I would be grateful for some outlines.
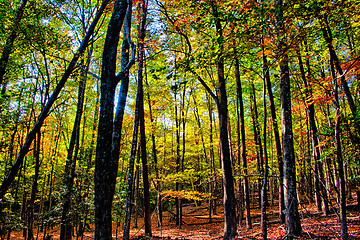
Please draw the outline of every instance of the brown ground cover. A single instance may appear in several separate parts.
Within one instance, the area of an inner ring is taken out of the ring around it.
[[[183,207],[183,223],[182,228],[176,227],[173,213],[169,212],[164,212],[163,227],[158,227],[156,214],[153,214],[152,221],[152,226],[153,238],[144,237],[143,222],[141,218],[138,219],[138,228],[131,228],[131,239],[221,239],[223,234],[223,215],[220,211],[222,206],[218,206],[218,214],[214,216],[210,221],[206,205],[196,206],[192,203]],[[302,217],[302,225],[304,233],[299,239],[341,239],[340,232],[340,225],[337,214],[333,211],[330,215],[326,217],[322,216],[322,213],[318,213],[315,207],[305,206],[301,205],[299,209]],[[237,239],[261,239],[260,212],[259,208],[253,208],[251,211],[253,225],[253,229],[247,229],[243,226],[238,226],[238,235]],[[269,224],[268,227],[268,239],[283,239],[285,235],[285,225],[280,223],[277,218],[278,214],[276,204],[268,209]],[[352,203],[347,208],[348,225],[349,239],[360,239],[360,208]],[[122,233],[122,226],[117,228],[114,224],[113,231],[113,239],[121,239]],[[93,226],[84,234],[83,239],[93,239],[94,233]],[[49,233],[52,239],[59,239],[59,228],[55,228]],[[15,232],[11,234],[11,239],[23,239],[22,232]],[[43,239],[42,233],[39,233],[39,239]]]

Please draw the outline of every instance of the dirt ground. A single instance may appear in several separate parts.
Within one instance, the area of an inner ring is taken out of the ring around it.
[[[183,223],[181,228],[175,225],[173,213],[168,212],[164,212],[162,227],[158,227],[158,218],[156,214],[152,214],[152,238],[144,237],[143,221],[139,217],[138,224],[138,228],[131,228],[131,239],[221,239],[223,235],[224,220],[220,205],[217,209],[219,213],[209,220],[207,205],[196,206],[192,203],[183,207]],[[326,217],[322,216],[322,213],[318,213],[315,207],[304,206],[300,205],[299,209],[302,220],[303,235],[298,239],[341,239],[340,226],[337,214],[333,210],[330,215]],[[260,212],[258,208],[251,208],[252,224],[252,229],[248,229],[244,226],[238,226],[238,239],[261,239]],[[285,225],[280,223],[277,217],[278,216],[277,205],[268,208],[268,239],[283,239],[285,235]],[[352,203],[347,208],[347,215],[349,239],[360,239],[360,208]],[[122,239],[122,226],[117,228],[115,224],[113,227],[113,239]],[[83,239],[93,239],[94,235],[93,227],[83,235]],[[49,233],[52,239],[59,239],[59,228],[55,228]],[[22,232],[15,232],[11,234],[11,239],[23,239]],[[38,239],[44,239],[41,232]]]
[[[210,223],[208,216],[208,211],[206,207],[200,207],[196,208],[193,204],[184,208],[183,224],[181,228],[176,226],[171,218],[171,214],[167,214],[164,220],[164,225],[160,229],[156,223],[152,224],[153,235],[160,238],[181,239],[222,239],[224,223],[223,214],[219,214],[214,217]],[[304,208],[300,207],[300,211],[302,219],[303,234],[300,239],[341,239],[340,224],[336,213],[333,213],[326,217],[322,216],[322,213],[317,213],[315,208]],[[252,229],[246,229],[244,225],[238,227],[238,235],[237,239],[262,239],[262,234],[260,222],[261,216],[259,209],[251,209],[252,221]],[[349,239],[360,239],[360,208],[353,205],[349,205],[347,210]],[[285,225],[280,223],[278,219],[278,211],[268,209],[268,239],[283,239],[285,235]],[[131,235],[132,239],[144,239],[144,232],[139,223],[140,228],[132,230]]]

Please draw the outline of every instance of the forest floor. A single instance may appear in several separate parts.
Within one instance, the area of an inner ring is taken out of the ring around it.
[[[143,222],[141,218],[138,219],[138,228],[132,228],[130,235],[132,239],[170,239],[174,240],[197,239],[222,239],[224,223],[223,215],[221,212],[221,206],[217,206],[218,214],[214,216],[211,221],[208,217],[208,209],[206,205],[196,206],[194,204],[184,205],[183,212],[183,223],[181,228],[175,225],[174,213],[167,211],[163,212],[163,226],[160,228],[157,223],[158,219],[156,214],[153,214],[152,221],[152,233],[154,237],[150,238],[144,238]],[[299,209],[302,220],[303,235],[298,239],[341,239],[340,224],[337,214],[333,211],[329,216],[325,217],[317,211],[316,207],[300,205]],[[238,227],[238,235],[237,239],[262,239],[262,233],[260,224],[261,214],[258,208],[251,208],[252,224],[252,229],[248,230],[245,226]],[[283,239],[285,235],[285,224],[279,224],[277,206],[275,205],[267,209],[268,219],[268,239]],[[349,239],[360,239],[360,208],[353,202],[349,202],[347,209],[347,215]],[[113,239],[122,239],[122,226],[117,228],[114,224],[113,229]],[[59,239],[59,228],[55,228],[49,233],[52,239]],[[94,235],[93,227],[84,234],[83,239],[93,239]],[[22,232],[15,232],[11,234],[11,239],[22,239]],[[42,239],[41,232],[38,239]]]
[[[181,228],[176,226],[173,214],[165,214],[164,223],[162,228],[157,227],[157,222],[152,224],[153,239],[222,239],[223,235],[224,219],[222,214],[215,215],[210,223],[208,216],[208,210],[206,206],[199,206],[189,205],[184,207],[183,224]],[[316,207],[300,206],[299,210],[301,215],[302,221],[303,235],[298,239],[341,239],[340,223],[336,213],[332,213],[325,218],[322,213],[317,212]],[[262,232],[260,223],[261,217],[260,209],[251,209],[252,223],[252,229],[246,229],[245,223],[238,228],[238,235],[237,239],[262,239]],[[278,216],[279,212],[274,210],[270,207],[267,212],[268,216],[268,239],[283,239],[285,235],[285,225],[280,223]],[[355,205],[348,205],[347,210],[348,229],[349,239],[360,239],[360,208]],[[144,237],[144,230],[139,220],[138,226],[140,227],[131,231],[131,239],[149,239]],[[272,208],[277,208],[277,205]],[[154,217],[156,221],[158,219]]]

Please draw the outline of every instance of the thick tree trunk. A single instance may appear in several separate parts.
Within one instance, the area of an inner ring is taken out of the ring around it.
[[[218,64],[218,74],[219,82],[220,86],[218,95],[219,97],[219,108],[218,106],[219,116],[220,139],[221,145],[222,162],[223,174],[224,196],[224,212],[225,218],[224,239],[231,239],[237,235],[236,231],[235,210],[234,206],[235,200],[234,191],[232,170],[230,152],[228,139],[227,122],[227,104],[225,82],[223,73],[220,69],[224,70],[222,63]]]
[[[57,85],[51,96],[38,117],[37,120],[32,129],[27,135],[25,142],[21,148],[17,157],[14,163],[7,176],[2,183],[0,190],[0,199],[2,198],[10,186],[18,172],[21,165],[25,156],[28,152],[32,142],[34,140],[35,136],[40,130],[43,124],[45,119],[48,115],[52,106],[56,100],[58,96],[76,65],[79,58],[83,53],[88,45],[90,38],[93,34],[96,26],[103,12],[109,1],[110,0],[104,0],[88,30],[85,36],[76,53],[73,57],[61,79]]]
[[[220,52],[216,64],[217,68],[218,88],[217,87],[218,99],[218,110],[219,122],[220,140],[222,160],[223,183],[224,191],[224,215],[225,219],[224,234],[224,239],[229,239],[234,238],[237,234],[237,229],[235,207],[234,182],[232,170],[229,144],[228,131],[227,127],[228,115],[227,99],[226,86],[226,82],[224,72],[224,57]],[[212,7],[213,7],[213,14],[215,19],[215,23],[217,36],[217,44],[219,45],[219,49],[223,51],[223,30],[221,25],[220,18],[216,4],[215,2]]]
[[[277,25],[278,43],[278,47],[281,59],[279,60],[280,70],[279,72],[280,76],[280,90],[281,112],[282,134],[283,153],[284,165],[284,184],[285,192],[284,190],[286,213],[286,220],[287,238],[292,239],[296,236],[300,235],[302,231],[298,209],[298,200],[296,186],[296,179],[295,158],[293,136],[292,125],[291,96],[289,72],[287,48],[284,38],[283,0],[275,0],[275,17]]]
[[[112,207],[112,202],[115,188],[118,157],[115,161],[115,155],[112,154],[113,146],[113,128],[114,98],[116,86],[121,77],[116,75],[116,68],[117,50],[119,39],[119,34],[122,28],[123,23],[128,5],[127,0],[115,0],[114,9],[108,27],[103,52],[101,78],[101,87],[100,112],[98,130],[97,143],[94,180],[95,184],[95,239],[98,240],[112,239],[112,217],[111,213]]]

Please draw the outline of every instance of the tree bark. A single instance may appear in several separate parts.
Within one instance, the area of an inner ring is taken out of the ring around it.
[[[209,116],[209,122],[210,124],[209,129],[210,127],[209,136],[210,145],[209,154],[209,160],[211,176],[212,181],[209,183],[209,187],[210,191],[209,191],[213,196],[216,191],[217,187],[217,185],[215,179],[216,178],[215,171],[216,173],[215,164],[214,144],[213,139],[213,112],[212,103],[211,105],[209,94],[206,94],[207,104]],[[212,214],[216,215],[216,199],[209,199],[210,207],[209,211],[213,210],[212,211]],[[209,215],[211,215],[210,212]]]
[[[250,211],[250,201],[249,184],[248,180],[247,157],[246,147],[245,130],[245,119],[244,108],[242,92],[242,87],[240,78],[239,67],[239,61],[236,57],[235,62],[235,73],[237,88],[237,97],[239,102],[240,108],[240,121],[241,143],[241,148],[242,164],[244,177],[243,175],[244,200],[245,206],[246,225],[247,229],[253,228],[252,227]]]
[[[279,73],[280,75],[280,90],[281,112],[282,134],[283,153],[284,165],[284,184],[285,192],[284,190],[286,212],[285,210],[286,221],[287,239],[292,239],[296,236],[300,235],[302,231],[298,209],[298,200],[296,186],[296,179],[295,158],[293,136],[292,125],[291,96],[289,70],[287,51],[287,46],[284,37],[285,27],[284,29],[283,8],[283,0],[275,0],[275,15],[278,39],[278,47],[280,55],[279,63],[280,67]]]
[[[335,134],[335,142],[338,171],[339,179],[340,183],[338,195],[338,199],[340,200],[340,211],[341,233],[341,237],[343,240],[347,240],[348,238],[347,216],[346,215],[346,198],[345,185],[344,166],[342,153],[341,138],[341,118],[339,98],[338,89],[338,83],[335,72],[334,65],[334,60],[332,55],[330,55],[330,64],[331,72],[333,80],[334,88],[334,102],[336,111]]]
[[[130,239],[130,225],[132,206],[132,188],[133,184],[135,159],[136,155],[137,141],[138,136],[139,120],[139,109],[138,94],[137,97],[135,109],[135,117],[134,122],[133,137],[131,146],[131,150],[129,163],[128,168],[127,189],[126,199],[125,214],[124,224],[123,239],[126,240]]]
[[[340,110],[338,107],[336,110],[336,115],[335,134],[337,158],[338,169],[340,182],[340,204],[341,236],[343,240],[349,239],[348,238],[347,218],[346,213],[346,198],[345,185],[344,168],[341,145],[341,130],[340,126],[341,122]]]
[[[71,228],[72,228],[68,213],[71,208],[71,198],[72,190],[74,182],[75,175],[75,171],[77,159],[77,155],[79,147],[80,131],[80,126],[83,110],[84,100],[86,81],[86,72],[82,70],[82,73],[80,77],[78,95],[78,99],[76,115],[71,137],[68,150],[64,174],[64,182],[65,192],[63,198],[63,206],[61,218],[60,237],[61,240],[68,239],[72,239],[71,232]],[[87,65],[86,70],[88,70],[90,63],[90,56]]]
[[[251,85],[252,89],[252,99],[253,105],[251,108],[251,114],[252,118],[254,135],[254,139],[256,146],[257,165],[257,169],[260,175],[262,175],[264,171],[263,167],[264,163],[263,153],[263,149],[261,141],[261,134],[258,117],[258,113],[256,99],[256,93],[254,84],[252,81]],[[262,180],[264,179],[259,178],[258,181],[258,196],[259,208],[261,208],[261,198]]]
[[[281,223],[285,223],[285,212],[284,193],[283,178],[284,174],[283,165],[282,151],[279,130],[277,121],[276,112],[274,98],[271,85],[271,81],[269,73],[268,64],[266,55],[264,55],[264,60],[263,58],[264,63],[267,67],[267,74],[265,74],[267,91],[269,99],[270,104],[271,116],[274,132],[275,141],[276,147],[276,151],[278,163],[279,173],[278,180],[279,178],[279,215],[280,221]]]
[[[241,174],[241,154],[242,153],[241,148],[242,144],[241,139],[241,127],[240,106],[239,87],[240,79],[239,66],[239,62],[236,58],[235,63],[235,75],[237,90],[236,104],[237,126],[237,150],[236,154],[237,156],[238,174]],[[236,214],[237,219],[236,219],[238,224],[241,226],[244,213],[244,197],[242,184],[241,177],[239,177],[237,182],[236,185],[236,208],[237,216]]]
[[[117,50],[119,39],[119,34],[122,28],[123,23],[128,6],[127,0],[115,0],[114,9],[107,30],[103,53],[102,63],[101,80],[100,114],[99,119],[96,154],[94,179],[95,185],[95,240],[112,239],[112,217],[111,213],[112,207],[112,203],[115,187],[117,171],[117,166],[118,158],[112,153],[114,145],[113,139],[114,127],[113,117],[114,109],[114,101],[115,89],[118,82],[126,72],[121,71],[121,75],[116,76],[116,68]]]
[[[150,188],[148,176],[149,172],[147,162],[146,136],[145,131],[144,106],[143,76],[143,70],[145,58],[145,48],[144,44],[146,29],[146,23],[148,0],[142,0],[139,4],[140,11],[142,15],[139,31],[138,44],[138,86],[139,110],[140,132],[141,156],[142,162],[143,176],[144,198],[144,215],[145,233],[148,237],[152,235],[151,230],[151,220],[150,197]]]
[[[265,58],[264,50],[262,48],[263,54],[263,106],[264,114],[263,133],[264,145],[263,143],[264,149],[264,172],[263,183],[261,191],[261,218],[262,232],[262,236],[263,240],[267,240],[267,217],[266,208],[268,204],[267,193],[268,178],[269,168],[268,164],[267,145],[266,141],[267,139],[267,130],[266,132],[267,124],[267,114],[266,93],[266,78],[270,78],[269,76],[265,76],[269,74],[269,73],[267,65]]]
[[[157,194],[157,204],[158,222],[158,226],[161,227],[162,225],[162,204],[160,190],[161,192],[161,184],[159,180],[160,177],[159,172],[158,159],[157,155],[156,142],[154,131],[154,125],[155,123],[152,110],[152,103],[151,101],[149,92],[147,92],[147,96],[149,112],[150,119],[151,125],[151,129],[152,153],[153,159],[155,167],[155,172],[156,178],[157,180],[155,185]],[[145,61],[145,83],[148,87],[150,85],[149,84],[147,80],[147,70],[146,59]]]
[[[133,185],[134,165],[136,153],[138,133],[139,129],[140,121],[140,115],[141,107],[143,110],[143,101],[142,90],[142,86],[140,86],[138,81],[135,108],[135,113],[133,133],[133,137],[131,147],[130,158],[128,168],[127,188],[126,197],[125,215],[123,235],[123,240],[127,240],[131,237],[129,236],[130,232],[130,225],[132,206],[132,198],[133,192],[132,194]],[[128,10],[127,20],[126,24],[130,29],[131,23],[131,18],[128,17],[131,13],[131,9],[129,5]],[[131,36],[129,34],[128,38]]]
[[[27,217],[28,219],[27,239],[31,240],[34,239],[33,231],[34,217],[34,205],[38,188],[39,169],[40,167],[40,146],[41,132],[37,133],[37,139],[34,145],[34,150],[35,166],[33,179],[32,181],[31,194],[29,202],[28,213]]]
[[[226,88],[226,81],[224,73],[224,57],[221,52],[224,47],[223,30],[221,25],[219,13],[218,12],[217,3],[213,3],[212,8],[215,21],[216,32],[217,36],[217,43],[219,46],[220,52],[218,56],[216,64],[217,70],[218,86],[217,90],[218,98],[218,113],[219,119],[220,141],[221,148],[223,177],[224,197],[224,215],[225,219],[224,234],[224,239],[230,239],[234,238],[237,234],[236,216],[234,204],[235,202],[234,187],[233,182],[234,184],[231,162],[228,133],[227,125],[228,117],[227,97]]]
[[[175,123],[176,131],[175,129],[176,145],[176,173],[179,174],[180,170],[181,161],[180,154],[180,117],[178,117],[177,94],[178,89],[179,91],[180,85],[181,84],[176,83],[176,78],[175,80],[175,85],[172,86],[172,90],[174,91],[174,107]],[[181,213],[182,209],[181,204],[181,199],[178,198],[180,197],[176,197],[175,199],[176,217],[175,215],[176,225],[180,227],[181,227],[182,220],[181,217]],[[176,179],[175,188],[176,191],[180,191],[180,184]]]

